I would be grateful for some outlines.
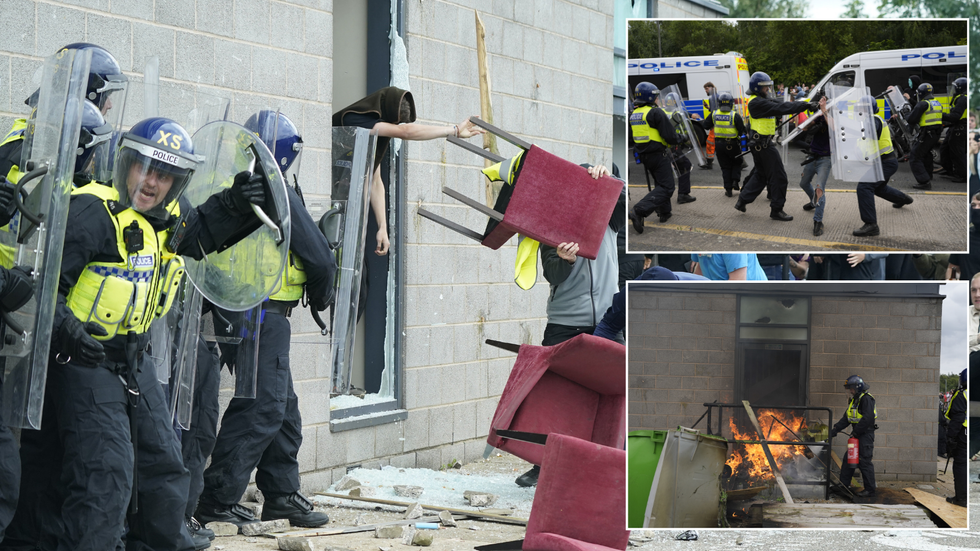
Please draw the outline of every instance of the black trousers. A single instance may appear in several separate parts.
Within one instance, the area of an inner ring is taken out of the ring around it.
[[[674,159],[675,167],[678,173],[678,195],[689,195],[691,188],[690,178],[693,166],[690,160],[683,154],[676,150],[672,150],[672,154]]]
[[[715,155],[720,166],[723,180],[723,184],[726,191],[732,191],[736,185],[738,187],[741,177],[741,169],[742,163],[741,158],[735,159],[741,152],[738,139],[722,139],[716,138]]]
[[[856,191],[860,216],[864,223],[877,224],[875,201],[875,195],[894,204],[907,202],[908,197],[905,193],[887,185],[889,179],[898,171],[898,162],[895,154],[891,153],[882,158],[883,180],[876,182],[859,182]]]
[[[542,342],[542,346],[550,346],[564,342],[571,339],[580,334],[591,334],[595,331],[595,326],[570,326],[548,323],[546,326]]]
[[[770,206],[772,211],[777,212],[783,210],[787,193],[788,179],[781,159],[775,146],[770,145],[758,151],[752,149],[752,154],[755,165],[740,193],[739,198],[745,204],[752,203],[769,184],[771,193]]]
[[[181,453],[184,464],[190,474],[189,489],[185,517],[194,516],[198,500],[204,488],[203,476],[206,463],[215,445],[219,411],[220,368],[219,355],[216,344],[207,342],[202,338],[198,338],[197,363],[194,387],[194,399],[190,429],[181,435]]]
[[[21,475],[20,458],[17,443],[12,433],[6,425],[0,413],[0,540],[3,541],[6,528],[10,523],[16,510],[19,493]],[[0,357],[0,412],[2,411],[2,398],[3,394],[2,383],[4,364],[4,359]]]
[[[641,160],[645,168],[653,177],[656,185],[654,189],[641,199],[634,207],[634,212],[639,216],[645,218],[655,212],[667,214],[671,212],[671,201],[675,188],[675,183],[671,165],[671,153],[667,150],[655,153],[641,154]]]
[[[957,441],[958,445],[953,456],[953,469],[955,498],[965,500],[968,496],[967,485],[968,487],[968,455],[968,437],[966,427],[962,427],[957,436]]]
[[[937,126],[937,130],[921,130],[917,140],[912,143],[909,159],[909,164],[915,179],[918,184],[925,184],[930,182],[932,178],[933,168],[933,158],[932,149],[936,144],[940,137],[940,131]]]
[[[204,490],[200,500],[216,504],[230,505],[238,502],[247,488],[252,471],[257,469],[256,480],[257,486],[267,498],[300,491],[298,452],[302,442],[302,423],[289,367],[290,324],[285,316],[265,310],[260,330],[256,397],[252,399],[233,398],[224,414],[211,457],[211,464],[204,473]]]
[[[966,124],[957,124],[949,129],[946,141],[951,159],[950,160],[952,171],[955,176],[961,179],[967,179],[967,152],[967,129]]]
[[[873,493],[876,489],[874,467],[872,462],[874,446],[874,430],[859,437],[859,461],[857,468],[861,473],[864,484],[864,489]],[[841,467],[841,482],[844,486],[849,488],[855,470],[855,466],[848,463],[845,459]]]
[[[166,399],[154,369],[144,360],[137,376],[140,392],[137,420],[138,515],[126,519],[133,483],[134,451],[127,408],[127,392],[119,377],[103,367],[95,368],[50,363],[48,373],[42,430],[22,432],[21,447],[22,479],[20,504],[2,547],[14,549],[32,548],[36,543],[40,549],[81,550],[122,549],[124,537],[126,550],[180,550],[194,548],[183,521],[189,478],[188,472],[183,466]]]

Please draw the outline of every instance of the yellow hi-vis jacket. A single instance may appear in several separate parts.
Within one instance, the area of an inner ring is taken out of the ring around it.
[[[515,264],[515,282],[522,290],[530,290],[536,282],[537,268],[537,254],[540,242],[525,236],[520,236]],[[518,155],[485,168],[481,171],[492,181],[499,180],[513,186],[515,173],[524,153],[522,150]]]

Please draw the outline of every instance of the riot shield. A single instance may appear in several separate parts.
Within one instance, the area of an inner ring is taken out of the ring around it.
[[[144,109],[143,118],[146,118],[159,116],[159,58],[154,56],[147,60],[144,70]],[[193,130],[185,128],[189,132],[193,132]]]
[[[912,143],[914,135],[905,117],[911,112],[911,108],[903,95],[899,86],[890,86],[886,92],[885,98],[889,108],[892,119],[896,124],[901,134],[908,144]]]
[[[350,387],[351,369],[356,331],[358,304],[360,290],[374,158],[376,136],[365,129],[353,127],[334,127],[332,138],[332,178],[331,209],[320,219],[319,224],[336,256],[338,267],[336,298],[329,329],[333,345],[331,362],[333,394],[345,394]]]
[[[686,137],[689,143],[681,145],[681,150],[686,155],[692,152],[696,158],[698,165],[704,165],[706,161],[690,122],[690,115],[685,106],[678,87],[676,84],[666,88],[661,91],[661,96],[663,104],[663,108],[676,124],[678,124],[682,134]]]
[[[788,137],[791,131],[790,127],[792,123],[788,121],[787,117],[793,117],[796,115],[785,115],[779,118],[779,142],[781,146],[782,153],[782,157],[784,160],[787,158],[789,141]],[[789,90],[788,89],[784,91],[782,98],[784,104],[793,101]]]
[[[226,310],[239,311],[251,309],[267,299],[277,286],[283,270],[289,248],[289,205],[283,177],[267,147],[251,132],[240,125],[225,121],[217,121],[205,125],[193,135],[195,153],[204,158],[202,165],[194,174],[183,196],[195,207],[201,204],[213,195],[231,187],[235,174],[248,170],[261,170],[266,177],[270,199],[267,204],[273,211],[256,213],[263,221],[263,225],[236,244],[220,252],[212,252],[199,261],[190,257],[185,257],[188,275],[200,292],[215,305]]]
[[[2,353],[7,356],[2,403],[4,420],[12,427],[40,428],[44,391],[57,296],[67,215],[81,124],[82,103],[88,82],[91,53],[86,51],[63,50],[44,61],[36,109],[28,126],[31,136],[30,144],[24,143],[26,163],[21,167],[29,172],[19,180],[18,187],[26,196],[18,193],[19,220],[16,232],[0,232],[1,237],[13,240],[3,244],[16,250],[14,263],[33,268],[34,297],[23,308],[8,315]]]
[[[828,85],[828,110],[831,139],[832,168],[835,179],[850,182],[877,182],[884,179],[874,121],[873,106],[873,98],[867,88],[848,88]]]
[[[177,351],[173,359],[174,367],[170,384],[170,413],[176,424],[185,430],[190,429],[194,392],[194,384],[197,366],[197,348],[200,331],[203,297],[188,278],[184,279],[181,304],[175,303],[167,317],[175,321],[175,330],[173,343]]]

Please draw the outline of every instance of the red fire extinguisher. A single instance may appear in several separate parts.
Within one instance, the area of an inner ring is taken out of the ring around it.
[[[859,462],[859,442],[857,438],[851,436],[847,442],[847,463],[850,465],[857,465]]]

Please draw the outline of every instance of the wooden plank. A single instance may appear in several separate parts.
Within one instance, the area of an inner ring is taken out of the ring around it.
[[[528,519],[523,518],[487,513],[477,510],[462,509],[449,507],[420,504],[423,509],[438,511],[448,511],[454,515],[465,515],[476,518],[503,523],[521,525],[527,525]],[[365,502],[405,507],[410,507],[412,503],[394,501],[376,498],[362,497],[355,497],[347,495],[321,492],[314,492],[314,495]]]
[[[935,524],[921,508],[911,505],[853,504],[801,504],[767,504],[763,506],[763,527],[771,528],[780,527],[803,528],[905,528],[928,529],[936,528]]]
[[[768,488],[768,486],[761,486],[763,487],[748,488],[737,490],[726,491],[727,500],[732,501],[750,499]]]
[[[421,522],[433,522],[437,523],[441,521],[437,515],[430,517],[423,517],[416,519],[405,519],[381,523],[371,524],[349,527],[340,527],[333,529],[325,530],[321,528],[302,530],[297,531],[293,530],[286,532],[277,532],[266,534],[261,534],[258,536],[269,538],[283,539],[306,537],[314,537],[374,531],[377,527],[413,524]],[[462,515],[454,516],[454,519],[463,519]]]
[[[786,485],[777,466],[762,432],[757,418],[748,401],[743,399],[743,405],[747,412],[749,417],[755,428],[759,437],[768,462],[775,477],[778,485],[784,497],[786,503],[790,504],[794,503]]]
[[[952,528],[967,528],[967,508],[954,505],[946,501],[944,497],[935,495],[916,488],[905,488],[905,491],[912,495],[918,502],[938,516]]]
[[[476,46],[478,66],[478,76],[480,92],[481,118],[492,123],[494,121],[491,97],[491,88],[485,40],[485,29],[478,11],[475,11]],[[486,199],[488,207],[492,207],[495,203],[503,182],[499,181],[492,182],[487,179],[486,186]],[[483,149],[500,158],[495,135],[488,133],[483,134]],[[485,168],[499,161],[485,160]]]

